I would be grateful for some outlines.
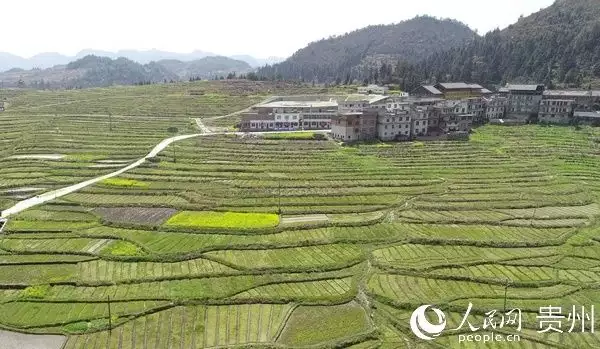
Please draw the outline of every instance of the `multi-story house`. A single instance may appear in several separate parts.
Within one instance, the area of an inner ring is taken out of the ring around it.
[[[374,95],[351,95],[342,100],[338,101],[338,114],[332,118],[331,129],[331,134],[333,138],[347,142],[376,139],[377,135],[377,121],[378,115],[387,113],[387,101],[390,96]]]
[[[243,114],[240,126],[243,131],[289,130],[296,130],[329,129],[331,126],[331,118],[337,114],[338,109],[338,105],[336,101],[315,101],[309,102],[287,101],[277,101],[261,105],[254,107],[251,112]]]
[[[434,108],[415,106],[411,113],[411,120],[412,124],[411,131],[412,136],[424,136],[428,135],[428,124],[430,115]]]
[[[486,112],[484,100],[482,97],[472,97],[462,100],[466,103],[467,109],[467,114],[473,114],[474,116],[473,122],[476,124],[484,124],[486,117]]]
[[[431,116],[435,119],[435,122],[429,122],[429,129],[435,128],[431,134],[439,134],[440,132],[443,134],[468,134],[471,130],[475,114],[469,113],[467,100],[448,100],[437,104],[434,108],[436,112]],[[435,126],[432,124],[438,124]]]
[[[591,124],[596,125],[600,124],[600,91],[596,90],[548,90],[544,92],[540,107],[539,120],[550,123],[560,123],[565,124],[570,122]],[[546,105],[550,110],[546,113]]]
[[[489,98],[485,99],[485,110],[486,114],[485,119],[489,122],[497,122],[505,117],[507,108],[509,104],[508,102],[508,98],[495,95]]]
[[[340,113],[331,119],[331,135],[334,139],[346,142],[351,142],[369,140],[375,139],[377,136],[377,124],[378,112],[375,110],[367,110],[360,112],[346,112]]]
[[[508,105],[506,113],[506,119],[512,120],[514,122],[524,123],[536,117],[539,111],[539,105],[543,95],[544,89],[544,85],[514,85],[508,84],[507,86],[499,90],[501,96],[508,98]]]
[[[412,133],[412,107],[407,103],[403,103],[401,109],[397,104],[397,108],[389,109],[387,111],[378,113],[377,124],[377,138],[384,141],[396,140],[402,138],[407,139],[411,137]]]
[[[408,102],[405,98],[391,98],[386,100],[386,111],[391,113],[409,111],[411,108],[412,103]]]
[[[538,121],[542,123],[546,123],[569,124],[573,119],[574,108],[575,101],[570,99],[544,99],[540,101],[538,117]]]
[[[574,112],[587,112],[600,111],[600,90],[546,90],[543,95],[543,99],[566,100],[572,100],[574,105],[573,106]]]

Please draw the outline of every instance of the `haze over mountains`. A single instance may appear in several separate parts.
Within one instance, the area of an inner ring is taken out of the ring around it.
[[[157,50],[121,50],[116,52],[112,52],[99,50],[86,49],[81,51],[74,56],[68,56],[53,52],[40,53],[30,58],[25,58],[5,52],[0,52],[0,72],[15,68],[27,70],[35,68],[45,69],[58,65],[64,65],[89,55],[93,55],[115,59],[121,57],[126,58],[141,64],[146,64],[154,61],[167,60],[192,61],[211,56],[221,56],[215,53],[198,50],[188,53],[179,53]],[[257,58],[247,55],[237,55],[230,58],[244,61],[254,68],[279,62],[285,59],[280,57]]]
[[[123,57],[114,59],[107,57],[89,55],[64,65],[58,65],[45,69],[34,69],[26,70],[14,68],[0,74],[0,79],[4,87],[59,88],[71,88],[102,87],[116,85],[145,84],[178,81],[193,79],[208,79],[227,76],[231,74],[245,74],[254,70],[248,63],[223,56],[210,56],[187,62],[171,59],[155,61],[145,64],[141,64]]]

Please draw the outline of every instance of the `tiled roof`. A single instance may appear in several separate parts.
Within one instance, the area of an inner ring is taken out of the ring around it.
[[[453,83],[440,83],[439,85],[443,87],[445,89],[467,89],[474,88],[472,85],[464,83],[465,82],[457,82]]]
[[[428,91],[429,92],[435,95],[442,95],[442,92],[435,88],[434,86],[430,85],[423,85],[422,87]]]

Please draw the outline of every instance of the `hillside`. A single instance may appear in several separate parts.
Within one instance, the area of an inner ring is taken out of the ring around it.
[[[380,62],[393,62],[399,60],[406,60],[412,62],[416,62],[426,57],[433,52],[444,50],[463,44],[473,39],[476,34],[464,24],[453,20],[440,20],[425,16],[416,18],[396,24],[372,26],[357,30],[342,36],[333,37],[315,42],[298,51],[284,62],[260,69],[259,74],[273,77],[280,76],[284,78],[326,81],[333,81],[337,79],[345,79],[349,75],[356,77],[361,75],[371,67],[377,67]]]
[[[221,56],[215,56],[211,57],[206,57],[189,62],[184,62],[177,60],[162,60],[155,63],[177,75],[181,79],[188,79],[192,77],[210,78],[216,75],[220,75],[225,76],[230,73],[243,73],[250,72],[253,68],[246,62],[241,60],[237,60]]]
[[[405,69],[395,75],[398,80],[417,82],[440,80],[449,80],[471,81],[487,84],[502,84],[506,82],[539,82],[551,86],[557,84],[573,87],[586,86],[595,79],[600,79],[600,11],[600,0],[558,0],[551,6],[520,20],[516,23],[503,30],[496,30],[461,47],[434,54],[422,63]]]
[[[5,87],[27,87],[38,88],[61,87],[65,88],[84,87],[101,87],[115,85],[129,85],[141,83],[158,83],[156,82],[186,80],[191,77],[210,78],[216,76],[225,76],[230,72],[245,73],[253,69],[245,62],[223,57],[207,57],[189,62],[184,62],[176,60],[166,60],[144,64],[140,64],[123,57],[114,59],[89,55],[65,65],[58,65],[51,68],[24,70],[15,68],[0,74],[0,79]]]

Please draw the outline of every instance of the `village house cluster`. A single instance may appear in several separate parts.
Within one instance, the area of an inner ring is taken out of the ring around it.
[[[511,125],[532,122],[562,124],[587,124],[600,125],[600,91],[588,90],[573,91],[561,90],[546,90],[543,85],[520,85],[508,84],[495,93],[477,84],[455,82],[421,86],[410,94],[402,92],[388,95],[388,88],[374,85],[359,87],[358,93],[346,96],[301,96],[287,97],[253,107],[251,111],[243,114],[239,129],[246,131],[313,130],[331,129],[331,137],[346,142],[378,139],[385,141],[433,137],[462,137],[468,135],[473,125],[491,123]]]

